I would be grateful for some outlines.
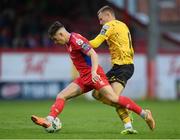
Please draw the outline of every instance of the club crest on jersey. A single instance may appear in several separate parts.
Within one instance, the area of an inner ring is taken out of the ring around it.
[[[82,45],[83,44],[83,40],[79,39],[77,39],[76,42],[78,45]]]
[[[104,25],[101,30],[100,33],[100,34],[105,35],[106,31],[110,28],[109,27],[108,25]]]

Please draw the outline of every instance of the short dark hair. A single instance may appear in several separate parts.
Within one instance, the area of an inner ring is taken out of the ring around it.
[[[48,32],[48,34],[51,39],[52,39],[52,38],[60,28],[64,27],[64,25],[58,21],[56,21],[49,27]]]
[[[108,11],[114,16],[115,16],[115,12],[114,12],[113,8],[107,5],[105,6],[104,6],[98,10],[97,15],[98,15],[102,12]]]

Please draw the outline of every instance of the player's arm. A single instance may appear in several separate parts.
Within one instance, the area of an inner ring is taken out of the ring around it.
[[[93,48],[97,48],[106,40],[107,40],[110,33],[109,30],[110,30],[110,26],[108,25],[104,25],[101,30],[99,35],[94,39],[90,41],[89,42]]]
[[[105,37],[103,35],[99,34],[97,37],[90,41],[89,42],[93,48],[97,48],[105,41]]]
[[[91,60],[92,67],[91,70],[92,76],[92,80],[95,84],[96,82],[101,80],[99,75],[97,74],[98,64],[98,56],[96,52],[95,53],[94,49],[91,48],[88,52],[87,55],[90,56]]]

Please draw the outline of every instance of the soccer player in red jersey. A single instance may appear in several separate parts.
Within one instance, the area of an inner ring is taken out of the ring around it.
[[[119,96],[115,94],[107,79],[105,74],[102,68],[98,64],[98,57],[96,53],[92,48],[89,43],[87,39],[76,33],[69,33],[65,28],[60,22],[56,21],[50,27],[48,32],[51,39],[57,44],[64,45],[67,49],[72,61],[80,75],[80,76],[71,83],[63,90],[59,93],[58,94],[56,100],[52,106],[49,114],[46,118],[42,118],[34,115],[31,116],[32,121],[36,124],[42,126],[46,128],[52,125],[53,120],[61,113],[64,107],[65,102],[70,98],[78,96],[93,89],[94,89],[98,90],[100,94],[101,94],[114,103],[127,108],[133,111],[142,117],[146,122],[151,129],[155,129],[155,123],[150,110],[145,110],[143,109],[130,99],[127,97],[123,96]]]

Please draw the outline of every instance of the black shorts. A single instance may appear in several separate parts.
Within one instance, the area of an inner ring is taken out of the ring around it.
[[[114,64],[110,71],[107,72],[106,75],[108,79],[109,83],[118,82],[122,84],[123,86],[124,88],[128,80],[129,79],[131,78],[134,72],[134,64],[130,64],[120,65]]]

